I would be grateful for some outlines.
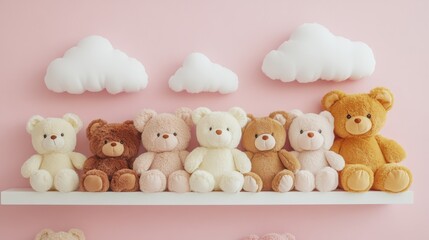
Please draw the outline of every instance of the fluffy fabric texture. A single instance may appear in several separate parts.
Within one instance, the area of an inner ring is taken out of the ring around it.
[[[45,78],[45,83],[48,89],[55,92],[66,92],[74,94],[80,94],[86,91],[94,92],[98,92],[105,89],[112,94],[116,94],[122,92],[135,92],[146,88],[148,81],[148,76],[143,65],[138,60],[129,57],[121,51],[113,48],[110,42],[106,39],[100,36],[90,36],[81,40],[78,45],[68,50],[62,58],[57,58],[49,64]]]
[[[279,111],[271,113],[269,117],[257,118],[249,114],[248,116],[250,120],[243,130],[242,145],[252,164],[251,172],[257,175],[255,181],[258,185],[257,191],[261,190],[268,191],[272,190],[285,192],[291,190],[293,187],[294,172],[301,167],[297,159],[283,148],[286,142],[287,135],[286,131],[291,121],[291,117],[285,112]],[[245,185],[244,189],[248,191],[253,191],[256,189],[252,189],[248,185],[249,181],[245,181]],[[252,174],[246,177],[255,178]]]
[[[335,138],[334,131],[334,118],[329,112],[324,111],[319,114],[310,113],[304,114],[300,110],[295,110],[291,112],[295,117],[292,122],[289,129],[289,140],[292,148],[296,151],[292,153],[296,155],[301,165],[301,170],[296,173],[295,189],[299,191],[308,192],[316,189],[323,192],[335,190],[338,186],[338,172],[344,168],[345,163],[342,156],[334,152],[329,150],[332,146]]]
[[[295,240],[295,236],[289,233],[285,233],[281,234],[277,233],[268,233],[270,234],[266,234],[260,237],[257,235],[253,234],[249,236],[242,239],[243,240]]]
[[[262,70],[268,77],[275,80],[278,79],[284,82],[290,82],[296,80],[302,83],[314,82],[319,79],[324,80],[342,81],[348,79],[360,79],[371,75],[375,68],[375,61],[373,53],[370,47],[362,42],[353,42],[345,38],[333,35],[328,29],[321,25],[316,23],[308,23],[300,26],[293,32],[289,40],[283,43],[279,48],[268,53],[263,62]]]
[[[247,173],[251,170],[251,165],[250,161],[246,155],[236,148],[240,141],[242,135],[241,128],[245,126],[247,120],[246,113],[240,108],[235,107],[226,112],[213,112],[207,108],[202,107],[193,111],[192,116],[193,121],[196,125],[196,134],[200,146],[193,150],[187,157],[185,161],[185,170],[192,174],[190,178],[190,190],[197,192],[209,192],[213,190],[221,190],[227,192],[236,192],[241,191],[244,181],[243,173]]]
[[[358,94],[348,95],[343,92],[338,90],[327,93],[322,100],[322,104],[325,109],[331,112],[335,120],[335,133],[337,137],[331,149],[344,157],[346,164],[345,168],[340,174],[340,186],[347,191],[358,192],[367,191],[371,189],[393,192],[401,192],[407,190],[412,182],[412,175],[409,169],[403,166],[398,165],[406,156],[405,152],[401,146],[393,140],[387,139],[380,135],[377,135],[384,125],[387,115],[387,111],[390,110],[393,104],[393,95],[388,89],[380,87],[372,90],[367,94]]]
[[[76,135],[80,130],[82,126],[82,122],[78,116],[69,112],[61,118],[44,118],[37,115],[30,118],[27,124],[27,131],[31,136],[33,146],[37,153],[29,158],[21,167],[21,175],[26,178],[30,178],[30,184],[35,191],[42,192],[50,190],[57,190],[63,192],[68,192],[76,190],[78,186],[78,176],[75,170],[82,169],[86,157],[80,153],[74,152],[76,144]]]
[[[140,142],[140,134],[134,126],[132,121],[128,120],[123,123],[108,123],[100,118],[91,122],[87,128],[87,135],[90,145],[90,150],[94,155],[87,159],[84,166],[84,175],[81,177],[80,186],[81,191],[100,192],[110,190],[119,192],[126,191],[134,191],[138,190],[138,180],[137,173],[132,170],[133,162],[138,153]]]
[[[178,69],[174,75],[169,80],[169,86],[173,91],[178,92],[185,90],[189,93],[212,92],[217,92],[224,94],[235,92],[238,88],[238,78],[236,74],[230,70],[218,64],[212,62],[203,53],[191,53],[185,60],[182,67]]]
[[[50,229],[45,229],[40,232],[39,232],[35,238],[35,240],[84,240],[86,239],[84,234],[81,230],[77,229],[71,229],[67,232],[55,232]]]
[[[180,108],[173,114],[166,113],[158,114],[154,111],[149,109],[145,109],[135,118],[134,123],[136,129],[142,133],[141,137],[143,145],[147,152],[142,154],[134,161],[133,168],[137,173],[141,174],[140,181],[140,189],[144,192],[157,192],[167,190],[177,192],[185,192],[189,191],[189,174],[184,169],[184,161],[189,152],[186,150],[191,138],[192,114],[192,110],[187,108]]]

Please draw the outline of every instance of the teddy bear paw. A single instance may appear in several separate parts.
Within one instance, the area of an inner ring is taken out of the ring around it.
[[[296,173],[295,187],[298,191],[305,192],[310,192],[314,190],[315,186],[315,181],[314,176],[311,172],[307,171],[298,171],[300,172]]]
[[[393,192],[400,192],[405,190],[409,185],[411,180],[407,172],[403,170],[399,169],[397,170],[392,170],[388,175],[385,180],[384,184],[384,188],[388,191]]]
[[[69,192],[73,191],[77,189],[79,184],[79,178],[77,174],[74,170],[69,169],[65,169],[58,172],[54,179],[54,185],[57,190],[61,192]]]
[[[256,181],[253,177],[249,176],[245,176],[244,179],[243,189],[248,192],[257,192],[259,188],[259,187]]]
[[[99,192],[102,190],[103,186],[103,182],[101,177],[96,175],[87,175],[83,181],[83,186],[86,191],[91,192]]]
[[[327,192],[335,190],[338,186],[338,173],[333,168],[327,167],[318,172],[316,176],[316,189],[321,192]]]
[[[150,171],[143,173],[140,178],[140,188],[142,192],[152,193],[155,192],[161,192],[165,190],[166,188],[166,178],[164,174],[161,171],[157,170],[150,170]]]
[[[219,186],[223,192],[234,193],[239,192],[242,190],[244,182],[244,178],[243,175],[237,172],[233,172],[223,175],[220,181]]]
[[[215,184],[214,176],[209,173],[205,171],[201,170],[197,170],[191,175],[190,180],[190,187],[191,191],[203,193],[207,192],[211,192],[214,188]]]
[[[188,192],[190,191],[189,180],[189,173],[185,172],[187,171],[180,170],[172,173],[171,173],[168,179],[168,190],[172,192],[177,192],[179,193]]]
[[[294,185],[292,176],[288,175],[284,175],[283,177],[282,175],[280,182],[279,181],[278,191],[281,192],[290,192],[288,191],[292,190],[293,186]]]
[[[119,191],[123,192],[126,191],[131,191],[135,188],[137,179],[135,175],[130,173],[126,173],[119,176],[117,183],[118,192]]]
[[[347,182],[347,187],[351,190],[356,192],[360,192],[367,191],[371,188],[372,183],[371,182],[371,178],[368,172],[364,170],[357,170],[348,177]]]
[[[44,170],[38,170],[30,176],[30,184],[33,189],[38,192],[45,192],[52,188],[53,182],[53,181],[52,177],[48,171]]]

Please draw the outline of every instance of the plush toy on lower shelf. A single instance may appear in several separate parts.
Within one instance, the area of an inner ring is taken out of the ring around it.
[[[84,234],[81,230],[77,229],[71,229],[67,232],[55,232],[50,229],[45,229],[40,232],[39,232],[35,238],[35,240],[84,240],[86,239]]]
[[[323,97],[322,104],[325,109],[331,112],[335,120],[335,133],[337,137],[332,148],[332,150],[343,156],[346,162],[346,167],[340,172],[340,185],[344,190],[352,192],[360,192],[367,191],[371,189],[392,192],[402,192],[408,189],[412,182],[412,172],[407,168],[398,164],[406,157],[406,153],[400,145],[393,140],[388,139],[378,134],[385,122],[387,117],[387,113],[391,108],[393,104],[393,94],[386,88],[379,87],[372,90],[368,93],[350,95],[338,90],[329,92]]]
[[[79,182],[78,175],[75,170],[83,167],[86,157],[78,152],[73,152],[76,145],[76,136],[82,127],[82,122],[78,116],[74,114],[69,113],[60,118],[44,118],[38,115],[34,116],[28,121],[26,129],[31,136],[33,146],[37,153],[27,160],[21,168],[21,173],[23,177],[30,178],[31,187],[36,191],[43,192],[50,190],[57,190],[61,192],[69,192],[77,189]]]
[[[193,192],[209,192],[213,190],[221,190],[225,192],[238,192],[242,190],[244,179],[243,174],[248,173],[251,169],[251,164],[246,154],[236,148],[240,142],[242,134],[241,129],[247,123],[247,116],[243,109],[236,107],[232,108],[227,112],[213,112],[207,108],[201,107],[193,111],[192,117],[193,121],[196,125],[196,134],[200,146],[193,150],[187,157],[185,161],[185,169],[192,174],[190,178],[190,187]]]
[[[270,234],[266,234],[260,237],[257,235],[251,235],[241,240],[295,240],[295,236],[291,234],[287,233],[282,234],[276,233],[268,233]]]
[[[287,192],[294,188],[294,172],[300,168],[300,164],[294,155],[283,149],[287,138],[287,129],[292,119],[286,112],[279,111],[271,113],[269,117],[257,118],[250,114],[247,116],[251,119],[243,129],[242,145],[246,151],[247,155],[251,161],[252,165],[252,172],[245,175],[245,179],[244,190],[254,192],[262,190],[266,191]]]
[[[324,111],[319,114],[310,113],[304,114],[300,110],[295,110],[291,112],[295,117],[292,122],[289,129],[289,139],[291,146],[295,151],[293,153],[299,159],[301,166],[301,170],[296,173],[295,189],[299,191],[306,192],[313,191],[315,188],[319,191],[324,192],[336,190],[338,186],[338,172],[344,168],[345,163],[343,157],[336,153],[330,150],[335,137],[334,132],[334,118],[329,112]]]
[[[87,159],[84,165],[84,175],[81,177],[80,186],[81,191],[96,192],[104,192],[110,189],[116,192],[127,192],[139,190],[138,174],[132,168],[133,162],[138,153],[140,142],[140,134],[134,126],[132,121],[128,120],[123,123],[108,123],[100,118],[91,122],[87,128],[87,137],[90,143],[90,150],[94,155]]]
[[[184,170],[184,163],[186,156],[190,153],[186,150],[191,138],[192,114],[192,110],[187,108],[179,108],[174,115],[167,113],[157,114],[154,110],[145,109],[135,118],[134,123],[135,127],[142,133],[142,143],[147,151],[138,157],[134,162],[133,169],[140,174],[140,189],[144,192],[159,192],[167,189],[174,192],[189,192],[189,173]]]

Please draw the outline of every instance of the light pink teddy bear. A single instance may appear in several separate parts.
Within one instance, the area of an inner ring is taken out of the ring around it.
[[[260,237],[256,235],[251,235],[241,240],[295,240],[295,236],[294,236],[291,234],[287,233],[283,234],[274,233],[271,233],[264,235]]]
[[[167,190],[175,192],[185,192],[189,191],[189,174],[184,169],[184,163],[185,159],[189,153],[187,149],[191,136],[192,117],[191,119],[192,110],[187,108],[179,108],[175,114],[166,113],[158,114],[154,110],[145,109],[135,118],[134,123],[136,129],[142,133],[142,143],[147,152],[137,157],[133,165],[133,169],[140,174],[140,189],[144,192],[158,192]]]

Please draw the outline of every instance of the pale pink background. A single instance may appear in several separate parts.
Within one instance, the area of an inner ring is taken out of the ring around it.
[[[25,131],[25,124],[29,117],[35,114],[46,116],[60,116],[67,112],[73,112],[81,116],[85,123],[100,117],[112,121],[122,121],[132,117],[140,108],[152,108],[158,111],[172,111],[181,106],[195,107],[204,106],[224,111],[232,106],[239,106],[256,115],[265,115],[274,110],[299,108],[305,111],[320,111],[320,98],[327,92],[337,88],[349,92],[365,92],[376,86],[386,86],[396,94],[396,102],[383,131],[384,135],[398,140],[408,152],[408,158],[404,163],[412,169],[415,175],[415,182],[411,189],[415,192],[415,203],[411,205],[347,206],[219,206],[215,207],[145,206],[102,207],[96,206],[0,206],[0,239],[31,239],[41,229],[47,227],[57,230],[65,230],[74,227],[83,229],[89,239],[238,239],[248,234],[287,231],[295,234],[299,239],[417,239],[429,239],[428,180],[424,177],[429,165],[426,152],[429,147],[427,125],[429,114],[427,105],[429,38],[428,1],[361,1],[317,1],[275,0],[157,1],[80,1],[52,0],[24,1],[0,0],[0,35],[1,117],[0,123],[2,127],[0,142],[2,157],[0,171],[0,190],[17,187],[29,187],[28,181],[20,176],[20,166],[33,152],[29,136]],[[260,70],[262,59],[268,51],[278,47],[290,34],[294,28],[305,22],[317,22],[326,26],[336,34],[368,43],[375,52],[377,63],[376,70],[372,77],[358,81],[351,81],[340,83],[286,84],[266,78]],[[82,95],[56,94],[46,90],[43,80],[47,64],[85,36],[97,33],[109,39],[115,47],[138,59],[145,65],[150,78],[148,88],[139,93],[112,95],[105,93],[86,93]],[[169,78],[181,64],[186,55],[193,51],[201,51],[215,61],[235,71],[241,80],[238,92],[229,95],[209,94],[192,95],[170,91],[167,84]],[[89,154],[84,133],[80,132],[77,150]]]

